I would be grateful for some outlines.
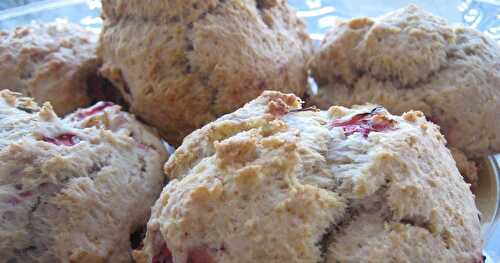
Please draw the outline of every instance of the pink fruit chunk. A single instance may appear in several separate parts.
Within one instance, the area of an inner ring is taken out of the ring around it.
[[[200,246],[190,249],[189,251],[187,259],[187,263],[215,263],[215,262],[212,258],[207,247],[205,246]]]
[[[146,150],[147,148],[148,147],[144,144],[139,142],[138,144],[137,142],[137,147],[142,150]]]
[[[199,246],[190,249],[187,256],[186,263],[215,263],[210,254],[209,249],[205,246]],[[159,250],[152,259],[152,263],[173,263],[172,253],[168,248],[164,242]]]
[[[170,251],[165,243],[163,243],[158,252],[159,253],[156,253],[152,259],[152,263],[171,263],[173,262],[172,257],[171,251]]]
[[[98,103],[91,107],[87,109],[80,109],[76,114],[76,118],[80,120],[86,118],[86,117],[94,115],[102,111],[106,108],[115,105],[111,102],[98,102]]]
[[[27,198],[32,196],[33,194],[34,193],[30,191],[26,191],[18,194],[18,196],[11,196],[5,201],[9,204],[13,206],[15,206],[23,201],[19,198]]]
[[[42,139],[43,141],[57,145],[72,146],[78,143],[78,141],[76,135],[68,133],[64,134],[62,134],[54,138],[50,137],[43,137]]]
[[[475,263],[482,263],[484,262],[486,258],[481,254],[472,262]]]
[[[391,120],[384,118],[373,118],[377,113],[377,108],[372,111],[368,113],[364,113],[358,114],[347,120],[336,120],[332,122],[332,127],[341,127],[345,135],[349,136],[356,133],[360,133],[366,138],[370,132],[381,132],[391,128],[392,124]]]
[[[19,196],[24,198],[29,197],[33,195],[33,192],[29,191],[27,191],[19,193]]]

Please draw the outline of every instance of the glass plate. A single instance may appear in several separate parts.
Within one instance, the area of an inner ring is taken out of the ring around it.
[[[289,0],[289,3],[296,7],[299,16],[303,17],[307,22],[309,32],[311,32],[313,38],[317,39],[321,39],[324,33],[330,28],[335,25],[335,21],[345,19],[362,16],[377,17],[386,13],[405,6],[412,3],[417,5],[434,14],[444,18],[450,23],[456,25],[458,24],[472,27],[487,34],[494,39],[500,41],[500,0],[482,0],[478,1],[474,0],[422,0],[418,1],[400,0],[389,0],[381,1],[375,4],[373,0]]]
[[[412,3],[416,4],[433,13],[447,19],[449,23],[469,26],[485,33],[500,43],[500,0],[423,0],[419,1],[397,0],[387,0],[376,3],[372,0],[289,0],[289,3],[297,9],[298,15],[306,21],[309,32],[314,40],[321,40],[325,32],[335,25],[336,21],[359,16],[367,16],[376,17],[388,12]],[[27,25],[33,22],[49,22],[61,20],[80,24],[88,29],[99,32],[103,22],[100,17],[100,0],[0,0],[0,30],[7,30],[22,25]],[[484,159],[481,166],[481,173],[477,195],[477,204],[482,213],[483,228],[482,230],[485,242],[484,252],[488,263],[495,263],[500,262],[500,217],[499,212],[500,154]]]

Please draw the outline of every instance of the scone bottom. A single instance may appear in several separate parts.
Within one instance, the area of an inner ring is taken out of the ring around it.
[[[391,115],[384,108],[374,105],[356,106],[352,108],[333,106],[327,111],[302,108],[300,99],[293,95],[268,91],[233,113],[224,116],[189,135],[164,166],[170,181],[153,207],[147,230],[143,248],[134,252],[136,262],[327,262],[391,262],[400,261],[425,262],[431,257],[440,262],[481,262],[481,242],[478,214],[473,195],[459,173],[438,127],[427,121],[423,113],[413,110],[400,116]]]

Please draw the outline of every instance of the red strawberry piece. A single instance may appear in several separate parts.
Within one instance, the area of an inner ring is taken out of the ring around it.
[[[30,191],[27,191],[19,193],[19,196],[25,198],[29,197],[33,195],[33,192]]]
[[[76,118],[80,120],[98,113],[102,111],[106,108],[115,105],[111,102],[98,102],[98,103],[94,105],[94,106],[87,109],[80,109],[76,114]]]
[[[190,249],[189,251],[187,259],[187,263],[215,263],[215,262],[209,252],[209,249],[205,246],[200,246]]]
[[[373,116],[377,115],[378,108],[376,108],[368,113],[364,113],[358,114],[354,116],[347,120],[337,120],[333,121],[332,126],[335,127],[341,127],[345,135],[349,136],[355,133],[361,133],[365,137],[367,137],[369,133],[373,131],[377,132],[381,132],[391,127],[392,121],[388,119],[382,118],[373,118]]]
[[[42,139],[43,141],[57,145],[72,146],[78,143],[78,139],[75,134],[65,133],[67,134],[62,134],[54,138],[50,137],[43,137]]]
[[[339,127],[356,125],[362,122],[363,120],[369,113],[362,113],[364,114],[359,114],[354,116],[350,119],[346,120],[336,120],[333,122],[333,126],[335,127]]]
[[[159,250],[154,256],[152,259],[152,263],[172,263],[173,261],[171,251],[170,251],[165,243],[163,243]]]
[[[13,206],[17,205],[18,204],[22,201],[20,198],[27,198],[33,195],[33,192],[29,191],[25,191],[18,194],[18,196],[11,196],[5,201],[9,204]]]
[[[361,122],[358,124],[354,124],[343,126],[341,126],[343,129],[344,134],[347,136],[351,135],[355,133],[359,133],[363,134],[364,137],[368,136],[371,127],[365,122]]]
[[[388,129],[392,127],[393,121],[389,119],[385,119],[385,118],[380,120],[374,121],[371,124],[371,128],[372,130],[377,132],[381,132]]]
[[[142,143],[138,143],[137,146],[138,148],[142,150],[146,150],[147,148],[147,146],[146,145]]]
[[[215,263],[210,254],[209,249],[205,246],[198,246],[200,247],[191,248],[188,253],[186,263]],[[173,263],[172,253],[168,248],[164,242],[159,250],[152,260],[153,263]]]
[[[482,255],[481,255],[472,262],[474,263],[482,263],[486,261],[486,257]]]

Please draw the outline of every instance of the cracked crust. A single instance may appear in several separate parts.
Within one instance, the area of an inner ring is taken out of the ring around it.
[[[306,62],[310,52],[310,43],[303,24],[283,0],[238,1],[234,0],[186,1],[142,1],[104,0],[103,5],[104,27],[100,40],[99,55],[105,60],[100,72],[119,89],[131,106],[131,111],[160,130],[169,143],[178,145],[186,135],[219,116],[234,110],[256,97],[265,89],[278,90],[303,95],[307,84]]]
[[[444,21],[414,6],[409,6],[386,15],[376,20],[368,18],[359,18],[344,22],[327,34],[318,53],[313,58],[310,64],[312,72],[320,87],[317,95],[312,98],[310,103],[325,108],[332,104],[348,106],[370,102],[382,105],[397,115],[412,109],[423,111],[431,120],[440,126],[455,156],[462,173],[473,185],[477,179],[475,164],[463,156],[473,159],[500,151],[500,136],[495,135],[500,128],[500,78],[500,48],[497,43],[480,33],[471,29],[449,26]]]
[[[481,258],[480,224],[473,196],[457,169],[438,127],[427,121],[422,113],[411,111],[400,117],[389,114],[385,109],[373,105],[357,106],[351,109],[334,105],[327,111],[301,108],[301,101],[297,96],[268,91],[235,112],[224,116],[189,135],[165,165],[165,171],[171,181],[164,189],[152,210],[143,249],[134,252],[134,258],[139,262],[167,263],[202,262],[311,262],[428,262],[428,258],[438,258],[443,262],[478,262]]]
[[[7,89],[21,93],[26,96],[32,97],[39,103],[50,101],[56,113],[62,115],[74,111],[79,107],[88,106],[94,98],[103,99],[112,99],[118,96],[112,92],[106,81],[97,76],[98,67],[100,63],[96,55],[96,49],[97,35],[80,27],[76,24],[58,22],[46,24],[34,24],[28,27],[19,27],[10,32],[0,32],[0,76],[2,80],[0,84],[0,90]]]
[[[101,102],[90,108],[82,109],[63,119],[58,118],[48,103],[40,107],[31,99],[3,89],[0,93],[0,201],[0,257],[3,262],[131,262],[130,235],[145,224],[149,215],[150,207],[160,192],[165,178],[160,169],[167,157],[162,143],[155,132],[136,121],[134,117],[120,110],[119,106]]]

